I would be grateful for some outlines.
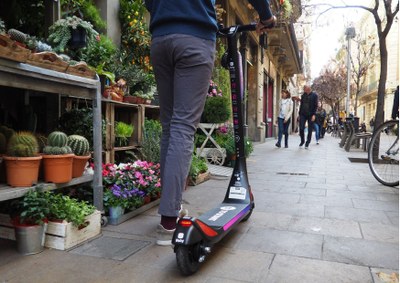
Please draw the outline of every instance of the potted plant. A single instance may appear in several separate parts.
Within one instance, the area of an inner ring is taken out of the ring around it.
[[[67,144],[75,155],[73,159],[73,163],[72,176],[74,178],[82,176],[83,173],[86,166],[87,162],[90,158],[91,157],[89,149],[90,149],[88,140],[84,137],[79,135],[71,135],[69,136],[68,137]]]
[[[195,154],[193,154],[188,177],[189,185],[196,185],[208,179],[208,174],[204,174],[208,172],[208,167],[206,162],[205,159]]]
[[[10,140],[8,141],[7,154],[4,158],[6,166],[7,183],[11,186],[16,187],[29,187],[38,182],[39,167],[42,156],[39,155],[39,146],[36,138],[31,132],[18,132],[11,136]]]
[[[74,226],[78,228],[83,228],[86,224],[84,219],[95,211],[95,206],[91,205],[84,201],[80,201],[65,195],[59,194],[51,194],[50,197],[49,214],[48,219],[55,222],[64,221],[71,222]]]
[[[71,149],[67,144],[68,142],[68,138],[66,134],[62,132],[58,131],[54,131],[48,135],[47,142],[47,146],[44,147],[43,152],[43,157],[44,179],[46,182],[61,183],[65,183],[71,181],[72,177],[72,167],[74,155]]]
[[[11,216],[15,231],[15,236],[18,252],[25,255],[36,254],[44,250],[45,233],[47,225],[47,218],[49,214],[49,192],[41,192],[37,190],[31,190],[25,194],[21,200],[16,203],[16,208]]]
[[[54,51],[60,53],[64,53],[67,46],[72,49],[80,48],[86,46],[87,39],[90,41],[95,40],[96,36],[98,36],[98,32],[94,29],[91,23],[83,20],[75,16],[70,17],[66,17],[65,19],[61,19],[55,22],[49,29],[49,36],[47,41],[52,45]]]
[[[143,136],[143,141],[141,145],[140,152],[143,156],[144,159],[150,162],[156,163],[160,163],[160,143],[161,139],[162,129],[160,121],[146,118],[144,123]]]
[[[119,147],[127,146],[129,143],[129,139],[132,135],[134,130],[134,126],[130,124],[125,123],[121,121],[117,121],[115,125],[115,145]]]
[[[137,189],[131,186],[127,187],[123,185],[113,184],[113,185],[105,189],[103,198],[104,206],[108,208],[109,214],[110,219],[116,219],[123,215],[126,209],[130,207],[130,198],[132,198],[134,193]]]
[[[217,123],[217,124],[226,122],[230,116],[230,104],[228,99],[222,95],[222,92],[218,88],[216,84],[212,81],[210,81],[209,91],[208,92],[202,117],[202,123]]]

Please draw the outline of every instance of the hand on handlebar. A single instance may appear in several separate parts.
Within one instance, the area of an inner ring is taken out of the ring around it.
[[[277,17],[273,16],[269,19],[264,21],[261,21],[258,23],[257,24],[256,30],[257,34],[260,34],[266,31],[266,30],[274,27],[276,22],[276,18]]]

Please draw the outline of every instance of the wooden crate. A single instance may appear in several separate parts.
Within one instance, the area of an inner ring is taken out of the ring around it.
[[[195,186],[200,184],[210,179],[210,174],[208,170],[207,172],[199,174],[196,179],[189,178],[188,183],[189,186]]]
[[[84,228],[79,229],[69,222],[64,221],[61,223],[53,222],[49,222],[46,233],[45,242],[45,247],[52,248],[60,250],[66,250],[71,248],[83,242],[100,234],[101,230],[101,214],[99,211],[95,211],[94,213],[86,217],[86,221],[90,224]]]
[[[84,62],[80,62],[75,65],[69,65],[66,71],[67,74],[71,74],[77,76],[85,77],[93,79],[96,77],[96,72],[90,69],[86,63]]]
[[[26,63],[36,66],[56,71],[60,72],[64,72],[66,71],[68,67],[68,63],[63,60],[62,57],[58,56],[56,53],[52,52],[44,51],[46,52],[34,53],[30,54]]]
[[[159,205],[160,201],[160,199],[157,199],[134,210],[126,213],[115,219],[108,217],[108,224],[113,225],[118,225],[152,208],[155,206]]]
[[[25,48],[18,45],[18,43],[6,36],[0,34],[0,57],[19,62],[25,63],[27,60],[31,52],[30,50]]]

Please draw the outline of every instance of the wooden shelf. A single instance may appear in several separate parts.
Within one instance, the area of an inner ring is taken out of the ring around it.
[[[0,58],[0,86],[44,92],[49,96],[56,96],[63,95],[93,100],[93,125],[94,145],[93,143],[94,152],[93,156],[96,170],[94,171],[94,175],[89,175],[74,179],[70,182],[65,184],[38,184],[49,190],[75,185],[92,181],[93,191],[93,202],[99,211],[103,211],[103,191],[101,170],[102,144],[101,131],[102,133],[100,81],[97,76],[93,79],[72,75],[43,68],[24,63],[20,63],[5,59]],[[28,191],[35,187],[21,188],[11,188],[5,185],[0,184],[0,201],[21,197]],[[6,99],[13,99],[12,97]]]
[[[40,187],[44,190],[46,191],[58,189],[62,188],[81,184],[93,181],[93,175],[84,175],[84,176],[72,179],[70,182],[66,183],[59,184],[49,183],[39,183],[35,186],[29,187],[12,187],[2,184],[0,186],[0,201],[2,201],[21,197],[27,192],[36,188],[36,187]]]
[[[137,145],[130,145],[132,146],[119,147],[115,147],[114,150],[115,151],[122,151],[131,150],[137,148]]]

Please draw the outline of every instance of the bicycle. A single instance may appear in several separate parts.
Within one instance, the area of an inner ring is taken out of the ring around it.
[[[369,166],[374,177],[382,184],[388,186],[399,186],[399,147],[398,143],[399,139],[399,120],[389,120],[377,127],[371,138],[368,149],[368,158]]]

